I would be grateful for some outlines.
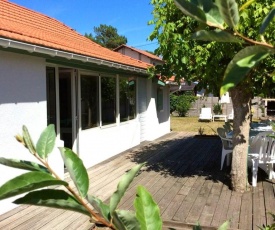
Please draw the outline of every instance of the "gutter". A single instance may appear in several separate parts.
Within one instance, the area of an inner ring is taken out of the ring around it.
[[[17,41],[9,39],[1,38],[0,39],[0,45],[4,48],[13,48],[22,50],[26,51],[30,53],[35,53],[44,54],[48,55],[52,57],[58,57],[65,58],[69,60],[74,60],[81,61],[84,63],[91,63],[99,65],[101,65],[109,67],[113,67],[119,69],[136,72],[139,73],[147,74],[147,71],[141,68],[139,68],[122,64],[116,62],[108,61],[88,56],[81,55],[69,52],[67,52],[55,49],[48,48],[41,46],[36,45]]]

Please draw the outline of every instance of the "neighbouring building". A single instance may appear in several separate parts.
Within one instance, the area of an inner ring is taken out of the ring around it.
[[[22,124],[27,126],[35,142],[44,128],[49,124],[55,124],[57,136],[56,147],[66,146],[73,149],[83,161],[86,167],[90,167],[125,150],[137,145],[146,140],[153,140],[165,134],[170,132],[169,103],[169,87],[162,82],[154,79],[148,79],[147,68],[159,61],[154,59],[147,64],[145,58],[138,60],[125,55],[102,47],[60,22],[43,14],[25,8],[6,0],[0,0],[0,114],[1,118],[0,129],[0,157],[30,160],[35,160],[14,138],[17,133],[21,133]],[[6,181],[22,173],[23,171],[0,165],[0,186]],[[64,173],[64,165],[56,148],[49,160],[61,177]],[[12,199],[0,201],[0,214],[5,212],[14,207],[11,203]]]

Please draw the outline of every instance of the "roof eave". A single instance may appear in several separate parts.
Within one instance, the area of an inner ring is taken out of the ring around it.
[[[0,46],[4,48],[12,48],[26,51],[30,53],[35,53],[44,54],[48,55],[52,57],[59,57],[64,58],[68,60],[74,60],[81,61],[85,63],[91,63],[114,68],[121,69],[134,72],[145,74],[147,74],[147,70],[140,68],[115,62],[109,61],[102,59],[92,57],[73,53],[55,49],[50,48],[37,45],[23,42],[5,38],[0,38]]]

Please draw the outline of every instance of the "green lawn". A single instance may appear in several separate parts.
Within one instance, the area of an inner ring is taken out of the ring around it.
[[[199,134],[199,130],[200,128],[204,130],[203,134],[211,135],[215,135],[216,134],[216,130],[218,127],[222,127],[224,123],[224,121],[206,122],[200,122],[198,121],[198,117],[181,117],[171,116],[171,127],[172,131],[184,131],[195,132],[198,134]]]

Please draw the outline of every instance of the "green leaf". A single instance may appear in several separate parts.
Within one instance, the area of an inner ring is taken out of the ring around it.
[[[221,15],[226,24],[230,27],[233,28],[238,24],[239,20],[239,15],[238,6],[235,0],[216,0],[216,4],[218,7]]]
[[[41,172],[28,172],[12,179],[4,184],[0,187],[0,200],[14,196],[27,192],[44,187],[50,186],[53,185],[67,185],[66,181],[58,180],[49,174]]]
[[[229,227],[230,222],[228,221],[224,222],[218,229],[219,230],[227,230]]]
[[[48,169],[45,167],[41,165],[34,162],[21,160],[15,159],[8,159],[0,157],[0,164],[11,167],[21,169],[32,171],[39,171],[47,173],[49,173]]]
[[[51,124],[42,132],[36,146],[36,150],[38,154],[42,159],[46,159],[51,152],[52,152],[55,145],[55,141],[56,137],[55,129],[53,124]]]
[[[243,41],[237,38],[229,33],[228,33],[224,31],[219,30],[211,31],[202,30],[194,33],[191,38],[193,39],[207,41],[225,42],[239,43],[243,43]]]
[[[178,8],[186,15],[191,17],[196,20],[205,24],[206,24],[206,16],[204,12],[198,7],[194,4],[186,0],[174,0],[175,3]]]
[[[81,159],[70,149],[61,147],[60,150],[63,160],[72,180],[73,180],[81,196],[84,197],[86,196],[88,191],[89,185],[89,180],[87,171]]]
[[[35,154],[36,152],[36,150],[34,146],[33,142],[26,126],[23,125],[22,129],[23,131],[23,137],[24,143],[25,143],[27,148],[29,149],[30,153]]]
[[[275,16],[275,8],[273,8],[265,18],[262,23],[261,28],[260,26],[259,33],[262,34],[263,34],[271,21],[272,21]]]
[[[110,211],[111,215],[115,210],[120,201],[130,184],[143,165],[144,164],[138,164],[125,174],[124,174],[122,178],[118,184],[117,189],[113,194],[110,199]]]
[[[138,220],[141,225],[141,229],[144,230],[161,230],[162,228],[162,221],[160,215],[160,210],[158,206],[154,201],[152,197],[148,191],[143,187],[138,185],[136,197],[134,202],[134,206],[136,210],[136,215]]]
[[[220,94],[222,95],[228,91],[231,88],[235,86],[240,82],[242,81],[252,68],[262,60],[266,58],[272,51],[269,48],[261,46],[250,46],[243,49],[236,54],[227,67],[226,71],[225,72],[225,77],[221,87]]]
[[[103,218],[107,221],[109,222],[110,220],[110,211],[109,206],[104,203],[99,199],[96,197],[92,196],[91,197],[88,193],[87,198],[90,204],[94,207],[96,211],[98,211]]]
[[[117,212],[115,210],[112,214],[112,222],[117,230],[127,230],[122,221],[118,216]]]
[[[219,28],[223,28],[223,24],[224,22],[222,17],[217,6],[214,4],[212,0],[201,0],[201,1],[203,5],[203,11],[204,11],[206,16],[207,22],[206,24],[210,26],[218,27]]]
[[[119,218],[121,223],[125,226],[125,229],[130,230],[141,230],[140,225],[136,217],[134,212],[130,211],[122,210],[118,210],[116,211],[118,218]]]
[[[90,213],[86,210],[84,206],[79,203],[74,197],[62,190],[47,189],[43,189],[45,190],[42,190],[31,192],[26,195],[25,196],[14,201],[13,203],[18,204],[25,204],[50,207],[62,209],[69,210],[82,213],[83,214],[90,216]]]

